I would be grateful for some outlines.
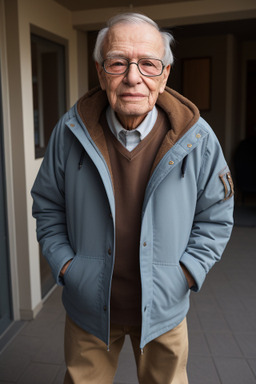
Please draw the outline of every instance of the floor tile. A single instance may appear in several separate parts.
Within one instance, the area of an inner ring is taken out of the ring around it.
[[[248,312],[254,314],[256,317],[256,288],[255,290],[250,292],[250,294],[246,295],[243,293],[242,295],[240,290],[240,292],[238,295],[238,296],[243,303],[243,304],[245,308]]]
[[[206,335],[207,343],[208,341],[209,348],[213,356],[221,356],[238,357],[242,357],[242,353],[235,339],[231,333],[227,333],[221,332],[217,333],[217,332],[213,333],[208,332]]]
[[[129,337],[127,337],[126,336],[124,345],[119,358],[118,368],[115,376],[115,380],[114,383],[117,384],[117,383],[124,384],[138,384],[138,382],[136,370],[136,366],[134,357],[131,344]]]
[[[249,365],[250,366],[253,373],[254,373],[256,379],[256,358],[254,359],[247,359],[247,361]]]
[[[253,314],[249,311],[246,310],[239,312],[229,312],[223,313],[223,315],[229,325],[230,329],[234,332],[244,332],[242,331],[251,332],[256,332],[256,321],[255,314]]]
[[[222,313],[231,312],[242,312],[246,309],[245,308],[241,300],[237,297],[233,295],[233,291],[232,294],[222,294],[221,296],[217,297],[216,298],[217,303]]]
[[[206,331],[212,332],[216,331],[214,332],[224,331],[229,332],[230,328],[222,313],[218,310],[217,311],[212,313],[208,312],[205,312],[203,308],[202,307],[202,311],[198,311],[199,322],[200,321],[203,331],[208,332]]]
[[[53,326],[55,326],[56,322],[58,318],[58,313],[54,312],[49,312],[44,308],[45,309],[41,312],[39,314],[35,321],[29,321],[26,326],[24,326],[21,332],[22,335],[32,336],[36,336],[41,337],[43,333],[46,337],[50,337],[51,330]]]
[[[245,360],[241,359],[227,358],[215,358],[215,363],[219,374],[221,379],[221,384],[256,384],[256,379],[251,370],[248,364]]]
[[[54,379],[51,384],[63,384],[65,373],[66,369],[65,364],[62,364],[59,368],[57,373]]]
[[[188,322],[188,327],[189,331],[194,331],[201,332],[202,330],[201,326],[196,310],[195,310],[192,308],[190,308],[187,318]]]
[[[209,356],[210,354],[210,352],[204,334],[200,332],[196,332],[192,331],[189,334],[189,350],[191,355],[196,356]]]
[[[211,357],[196,356],[190,355],[188,363],[188,374],[189,384],[222,384],[219,379],[215,366]]]
[[[60,364],[64,363],[64,358],[63,343],[56,344],[50,339],[43,343],[41,347],[34,356],[33,359],[34,362],[40,362],[46,364]]]
[[[14,382],[8,381],[4,381],[0,380],[0,384],[14,384]]]
[[[190,384],[256,384],[256,283],[254,275],[256,268],[255,248],[256,228],[235,228],[230,242],[226,250],[222,261],[216,265],[207,277],[201,291],[197,293],[191,292],[191,307],[188,316],[188,323],[190,347],[188,370]],[[65,316],[65,312],[61,302],[62,289],[58,286],[46,300],[42,310],[35,320],[25,323],[14,339],[10,341],[0,356],[0,384],[63,384],[63,378],[65,371],[63,351]],[[120,357],[118,369],[114,384],[138,384],[132,348],[129,338],[126,338]]]
[[[6,331],[3,335],[0,335],[0,355],[9,344],[20,332],[26,323],[25,321],[15,321]]]
[[[4,361],[0,362],[0,379],[1,381],[5,381],[16,382],[18,379],[22,374],[26,368],[30,363],[30,359],[27,357],[21,355],[15,355],[10,358],[6,361]]]
[[[57,373],[59,368],[57,365],[49,364],[31,363],[17,382],[17,384],[48,384],[52,383],[53,380]]]
[[[237,342],[241,349],[245,357],[250,358],[256,358],[256,332],[254,333],[238,333],[234,334],[235,339],[236,337]]]

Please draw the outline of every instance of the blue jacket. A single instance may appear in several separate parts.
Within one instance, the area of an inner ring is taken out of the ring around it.
[[[196,283],[194,290],[200,289],[209,270],[220,258],[231,234],[233,219],[233,186],[231,176],[219,143],[212,129],[199,115],[197,108],[185,98],[168,88],[158,99],[157,106],[165,111],[170,120],[170,128],[157,157],[146,189],[142,215],[140,242],[140,263],[142,294],[142,316],[141,349],[150,341],[178,325],[185,317],[189,308],[189,287],[180,263],[188,269]],[[97,89],[90,92],[65,114],[54,129],[42,164],[32,190],[33,204],[33,215],[37,221],[37,234],[43,253],[50,265],[57,283],[63,286],[63,303],[69,316],[81,327],[109,344],[111,282],[115,257],[115,204],[110,163],[103,131],[99,123],[99,116],[108,103],[105,93]],[[73,259],[64,276],[60,279],[60,270],[69,259]]]

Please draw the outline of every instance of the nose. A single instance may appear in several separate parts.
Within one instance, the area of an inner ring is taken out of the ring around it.
[[[142,81],[142,76],[140,72],[139,71],[138,64],[135,62],[130,62],[126,73],[124,77],[124,80],[125,82],[131,84],[129,85],[137,84]]]

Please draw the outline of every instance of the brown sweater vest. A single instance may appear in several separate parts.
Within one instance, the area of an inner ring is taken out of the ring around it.
[[[141,295],[140,272],[139,254],[141,223],[141,215],[145,191],[150,175],[153,164],[159,149],[170,125],[162,110],[160,108],[157,120],[153,128],[146,138],[140,142],[136,148],[130,152],[117,140],[108,127],[105,117],[101,119],[101,123],[104,130],[111,163],[115,194],[116,212],[116,251],[111,296],[111,322],[116,324],[129,325],[139,325],[141,320]]]

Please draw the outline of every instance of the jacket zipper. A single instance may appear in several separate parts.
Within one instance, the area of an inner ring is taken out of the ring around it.
[[[108,324],[107,329],[108,327],[107,341],[108,339],[107,346],[107,350],[109,353],[110,349],[110,304],[111,290],[111,286],[114,268],[115,254],[115,247],[113,247],[112,267],[109,286],[108,309]],[[111,182],[112,188],[114,191],[113,187],[110,172],[104,158],[91,138],[85,133],[88,141],[89,141],[102,160],[106,167]],[[79,171],[80,170],[83,164],[83,162],[85,154],[85,150],[83,147],[83,151],[81,154],[78,166]],[[85,128],[85,132],[87,132],[87,130],[77,110],[76,111],[76,117],[80,125]],[[114,245],[115,243],[115,230],[114,232]]]

